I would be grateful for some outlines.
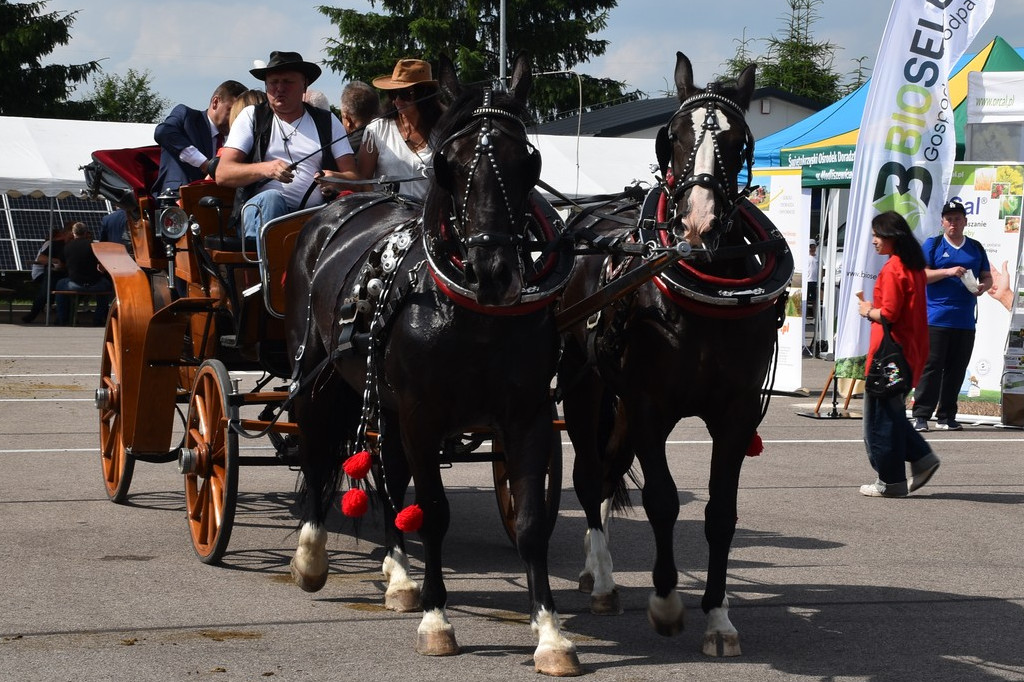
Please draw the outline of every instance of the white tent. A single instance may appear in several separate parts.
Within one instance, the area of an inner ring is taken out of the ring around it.
[[[154,124],[141,124],[10,117],[0,117],[0,147],[5,151],[0,157],[0,192],[17,195],[62,197],[79,193],[86,185],[80,167],[90,162],[94,150],[141,147],[153,145]],[[651,180],[650,165],[655,163],[654,142],[646,139],[535,135],[530,138],[540,151],[543,159],[542,179],[566,195],[587,195],[618,192],[637,179]]]
[[[57,199],[79,195],[86,188],[85,177],[81,167],[92,161],[92,152],[101,149],[128,148],[153,145],[154,124],[142,124],[14,117],[0,117],[0,193],[14,196],[48,197],[50,205],[49,229],[52,236]],[[17,259],[18,228],[9,214],[3,221],[11,226],[7,237],[11,242],[11,251]],[[7,201],[0,203],[0,209],[7,210]],[[46,306],[46,319],[49,324],[49,305]],[[53,284],[48,279],[47,290]]]
[[[94,150],[139,147],[153,145],[154,124],[144,124],[8,117],[0,117],[0,186],[0,192],[18,196],[22,195],[55,197],[59,198],[79,194],[85,187],[85,177],[80,168],[92,160],[91,155]]]
[[[548,135],[532,135],[531,140],[541,153],[542,163],[541,179],[562,193],[571,197],[620,192],[637,179],[649,182],[654,181],[650,166],[656,163],[654,140],[633,138],[583,137]]]

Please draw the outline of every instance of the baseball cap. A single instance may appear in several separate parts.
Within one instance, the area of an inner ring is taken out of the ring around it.
[[[957,212],[965,216],[966,216],[966,211],[962,202],[956,198],[952,198],[943,205],[942,212],[943,217],[948,214]]]

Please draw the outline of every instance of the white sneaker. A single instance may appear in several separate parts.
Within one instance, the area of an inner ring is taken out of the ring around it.
[[[907,494],[907,482],[903,481],[893,484],[887,484],[877,479],[874,483],[860,486],[860,494],[872,497],[905,497]]]

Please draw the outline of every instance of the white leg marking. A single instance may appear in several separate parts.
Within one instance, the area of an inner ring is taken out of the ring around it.
[[[400,550],[396,548],[392,548],[385,557],[382,564],[382,573],[386,581],[391,581],[394,575],[396,580],[408,579],[409,567],[408,557]]]
[[[409,577],[410,568],[407,554],[393,547],[383,561],[382,572],[387,583],[385,595],[385,606],[389,609],[399,611],[407,611],[419,609],[419,587],[416,582]]]
[[[738,632],[731,622],[728,616],[728,600],[726,596],[720,606],[709,611],[707,618],[707,626],[705,631],[702,650],[704,654],[710,656],[737,656],[741,654]],[[718,651],[718,644],[721,644],[721,655]]]
[[[669,635],[676,634],[683,628],[684,608],[679,592],[673,591],[665,598],[659,598],[655,592],[649,596],[648,616],[652,625],[660,634]]]
[[[299,540],[294,559],[294,566],[297,571],[304,576],[320,576],[327,572],[328,566],[326,548],[327,530],[307,521],[300,530]]]
[[[596,529],[588,529],[585,538],[585,547],[587,551],[585,566],[583,573],[593,577],[592,595],[598,596],[610,594],[615,588],[613,573],[613,565],[605,533]]]
[[[575,644],[570,640],[562,635],[560,628],[560,620],[556,612],[550,612],[542,608],[531,625],[533,631],[538,637],[539,643],[534,657],[546,651],[565,653],[574,653],[576,649]]]
[[[607,498],[602,502],[601,509],[601,516],[602,526],[607,537],[610,538],[610,521],[612,517],[612,502],[611,498]]]
[[[417,631],[420,634],[428,634],[440,632],[452,632],[453,628],[446,616],[446,613],[441,609],[432,609],[434,610],[424,612],[423,617]]]
[[[599,556],[595,556],[591,544],[591,530],[587,529],[584,540],[585,565],[579,576],[579,590],[588,593],[593,593],[597,575],[603,570],[595,566],[604,560]],[[608,548],[609,526],[612,508],[612,502],[610,498],[603,501],[600,509],[601,519],[604,536],[603,545],[605,549],[603,551],[607,558],[607,573],[608,579],[611,584],[610,591],[615,589],[614,581],[612,576],[613,570],[610,554]],[[608,592],[598,592],[600,596]]]
[[[539,643],[534,653],[534,663],[536,672],[555,677],[576,676],[582,674],[582,669],[579,663],[575,645],[572,641],[562,635],[558,613],[541,608],[531,623],[531,627],[538,637]]]
[[[460,651],[454,635],[454,630],[442,609],[434,609],[424,613],[423,617],[417,631],[417,640],[416,651],[422,655],[439,656],[448,656],[456,654]]]

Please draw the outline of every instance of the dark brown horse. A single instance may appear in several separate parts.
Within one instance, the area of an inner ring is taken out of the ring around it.
[[[533,188],[540,174],[540,156],[528,141],[523,121],[532,77],[525,57],[515,62],[510,91],[461,87],[450,60],[440,59],[439,84],[454,99],[435,129],[434,173],[423,208],[380,193],[355,194],[335,202],[306,226],[296,246],[287,279],[289,344],[303,388],[294,403],[305,488],[303,524],[291,572],[300,586],[310,591],[322,588],[328,572],[324,518],[339,489],[339,449],[380,448],[376,485],[384,504],[388,553],[383,569],[388,582],[385,604],[393,609],[423,608],[416,649],[425,655],[450,655],[459,651],[446,611],[447,594],[442,575],[442,542],[451,520],[441,477],[442,442],[469,429],[489,428],[502,441],[516,514],[517,549],[526,566],[532,625],[540,640],[533,659],[539,672],[559,675],[580,674],[574,645],[562,635],[549,584],[547,551],[554,518],[545,500],[545,474],[557,440],[552,437],[550,383],[556,370],[559,342],[552,309],[571,272],[572,256],[552,248],[535,257],[546,241],[557,242],[552,221],[539,213]],[[422,592],[411,579],[402,536],[394,524],[412,474],[416,504],[421,512],[425,571]]]
[[[642,207],[613,206],[583,217],[569,228],[590,229],[602,236],[661,247],[688,242],[696,257],[676,265],[565,334],[565,352],[559,375],[568,430],[576,452],[574,484],[588,521],[586,566],[581,576],[581,589],[591,590],[593,611],[612,614],[620,610],[604,527],[609,505],[635,458],[643,473],[642,501],[655,535],[654,591],[647,614],[657,633],[674,634],[683,627],[683,606],[676,589],[678,579],[672,540],[679,509],[678,493],[666,459],[665,441],[680,418],[696,416],[704,421],[713,440],[711,475],[704,527],[711,554],[702,606],[708,618],[703,651],[714,656],[721,643],[725,655],[739,655],[738,635],[728,618],[726,567],[737,518],[737,490],[742,463],[763,416],[764,383],[776,346],[780,302],[792,272],[792,257],[779,233],[746,201],[737,185],[737,174],[752,157],[752,138],[744,119],[754,85],[754,67],[747,68],[734,83],[714,83],[705,90],[694,87],[691,63],[679,52],[674,75],[680,106],[657,139],[657,153],[664,179],[663,188],[652,193]],[[565,309],[642,265],[639,257],[586,257],[565,294]],[[642,230],[623,224],[622,218],[641,219]],[[618,221],[600,216],[617,212]]]

